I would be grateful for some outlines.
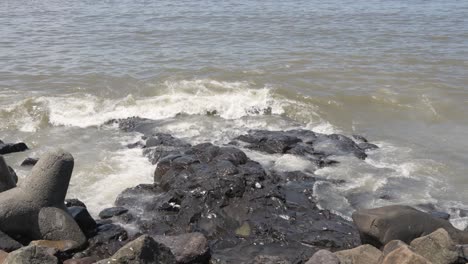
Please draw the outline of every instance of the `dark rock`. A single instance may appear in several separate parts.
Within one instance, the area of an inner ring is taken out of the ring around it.
[[[88,211],[85,207],[77,206],[71,206],[73,207],[68,207],[68,211],[77,223],[86,236],[89,237],[95,234],[95,232],[97,225],[95,221],[91,216]]]
[[[112,208],[107,208],[103,210],[99,213],[99,217],[102,219],[105,219],[121,215],[129,211],[127,209],[123,207],[110,207]]]
[[[57,252],[55,250],[48,248],[36,246],[26,246],[28,247],[23,247],[15,251],[11,252],[5,260],[3,264],[59,264],[58,259],[53,255]]]
[[[439,218],[446,220],[449,220],[450,218],[450,214],[445,212],[437,211],[433,211],[429,213],[434,217]]]
[[[74,207],[74,206],[87,208],[85,204],[81,201],[77,199],[66,199],[65,202],[65,206],[68,207]]]
[[[16,250],[22,247],[22,245],[18,242],[6,234],[0,231],[0,249],[4,251],[9,252]]]
[[[27,158],[22,162],[20,166],[34,166],[38,161],[38,159],[36,158],[31,158],[29,157]]]
[[[93,237],[88,240],[89,245],[87,249],[83,252],[83,256],[94,256],[100,259],[108,258],[114,254],[120,248],[127,243],[128,235],[126,230],[119,225],[111,224],[106,224],[102,225],[98,225],[96,232],[97,234]]]
[[[359,148],[360,148],[366,151],[368,150],[372,150],[380,148],[377,145],[369,143],[360,143],[358,144]]]
[[[278,131],[254,130],[247,134],[238,137],[237,140],[247,143],[246,147],[255,150],[268,153],[285,153],[303,156],[314,162],[320,166],[324,166],[323,160],[330,156],[334,156],[353,155],[361,159],[367,158],[364,150],[357,145],[353,140],[343,135],[337,134],[326,135],[312,132],[313,131],[301,130]]]
[[[83,257],[85,258],[73,259],[69,259],[64,261],[63,264],[92,264],[97,262],[99,260],[95,257]]]
[[[456,242],[463,244],[468,242],[468,232],[458,230],[451,225],[449,221],[435,217],[427,213],[422,212],[408,206],[395,205],[393,206],[388,206],[372,209],[365,209],[357,211],[352,215],[353,220],[360,232],[362,243],[367,243],[375,246],[379,248],[392,240],[400,240],[406,243],[410,243],[414,239],[431,233],[440,228],[445,229]]]
[[[368,143],[368,141],[364,136],[360,135],[353,134],[352,137],[359,143]]]
[[[220,147],[206,143],[191,147],[185,146],[177,150],[177,154],[172,153],[160,156],[155,173],[155,185],[141,185],[125,190],[118,197],[114,205],[126,207],[134,217],[129,223],[137,227],[142,233],[152,235],[177,235],[193,232],[203,233],[210,240],[210,247],[215,261],[226,261],[230,263],[249,263],[258,255],[274,256],[285,259],[293,263],[305,261],[316,251],[315,247],[328,247],[334,250],[350,248],[359,245],[358,232],[351,223],[332,213],[325,214],[317,207],[312,198],[315,178],[303,173],[267,173],[260,164],[251,160],[240,150],[234,147]],[[294,132],[304,137],[313,138],[313,132]]]
[[[176,259],[177,263],[183,264],[196,263],[208,263],[210,259],[210,252],[207,239],[203,234],[199,233],[189,233],[176,236],[154,236],[155,241],[165,245],[169,248]]]
[[[3,156],[0,155],[0,192],[4,192],[5,191],[10,190],[15,187],[16,187],[17,180],[17,176],[13,169],[7,165],[6,161],[4,160]]]
[[[108,263],[142,264],[144,263],[153,264],[175,264],[176,260],[170,249],[162,244],[155,241],[150,236],[144,235],[130,242],[126,245],[120,249],[110,258]]]
[[[22,143],[18,143],[0,144],[0,154],[7,154],[17,152],[21,152],[27,150],[28,150],[28,148],[26,144],[21,142]]]

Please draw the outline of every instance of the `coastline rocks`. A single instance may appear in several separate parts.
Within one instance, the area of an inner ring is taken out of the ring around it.
[[[461,231],[455,228],[446,220],[434,217],[430,214],[419,211],[409,206],[394,205],[371,209],[364,209],[356,211],[352,216],[354,222],[359,230],[362,242],[370,244],[379,247],[383,246],[392,240],[400,240],[406,243],[410,243],[414,239],[431,233],[440,228],[445,229],[456,242],[463,244],[468,242],[468,233],[465,231]]]
[[[382,252],[376,248],[370,245],[366,244],[352,249],[335,252],[335,254],[338,258],[340,260],[340,264],[377,264],[382,256]]]
[[[251,160],[240,150],[234,147],[220,147],[207,143],[190,146],[166,137],[153,148],[172,150],[157,155],[157,165],[154,175],[155,185],[146,184],[124,190],[116,200],[115,205],[127,208],[134,217],[127,222],[143,233],[150,235],[178,235],[190,232],[200,232],[209,239],[213,262],[250,263],[257,255],[273,255],[291,261],[305,261],[316,251],[316,247],[327,247],[333,249],[346,249],[359,245],[358,232],[351,223],[332,213],[326,213],[318,209],[313,199],[313,187],[316,180],[312,177],[285,177],[283,173],[267,173],[259,163]]]
[[[317,133],[307,130],[272,131],[262,130],[251,130],[248,134],[237,137],[237,140],[248,144],[244,147],[251,149],[272,154],[276,153],[285,154],[293,154],[307,157],[321,167],[328,156],[336,156],[353,155],[361,160],[366,158],[365,150],[377,147],[368,143],[361,148],[357,143],[350,138],[339,134],[331,134],[329,135]]]
[[[128,242],[128,234],[126,230],[120,226],[115,224],[104,224],[98,226],[96,230],[96,235],[92,237],[88,240],[89,246],[81,254],[83,257],[88,256],[94,256],[100,259],[108,258],[111,256],[119,249]]]
[[[51,240],[72,240],[76,242],[81,246],[86,245],[86,238],[75,221],[66,211],[64,200],[68,187],[73,168],[73,158],[70,154],[60,150],[56,150],[45,154],[33,168],[29,177],[28,176],[20,186],[9,189],[0,193],[0,230],[10,235],[20,235],[28,238],[31,240],[46,239]]]
[[[175,264],[176,260],[170,249],[162,244],[155,241],[151,237],[146,235],[143,235],[138,238],[130,242],[126,245],[120,249],[110,258],[106,261],[101,261],[105,263],[113,264],[111,263],[128,264]]]
[[[340,264],[340,259],[333,253],[327,250],[320,250],[316,252],[305,264]]]
[[[92,218],[88,211],[85,207],[77,206],[73,206],[67,208],[70,214],[76,222],[82,231],[85,233],[86,237],[90,237],[94,235],[97,225],[96,221]]]
[[[2,192],[13,188],[16,187],[17,179],[17,177],[12,168],[7,165],[3,157],[3,156],[0,155],[0,192]]]
[[[167,246],[175,257],[176,261],[180,264],[203,263],[208,263],[210,256],[210,251],[206,237],[200,233],[189,233],[176,236],[155,236],[153,237],[155,241]]]
[[[26,246],[28,247],[23,247],[19,249],[8,254],[8,256],[2,264],[59,264],[58,259],[53,255],[57,252],[53,249],[44,247],[36,246]]]
[[[26,144],[22,142],[18,143],[10,143],[6,144],[2,142],[0,142],[0,154],[7,154],[17,152],[21,152],[27,150],[28,150],[28,148]]]
[[[430,234],[426,236],[420,237],[413,240],[410,245],[411,249],[418,254],[430,261],[434,264],[447,264],[454,263],[458,258],[458,254],[456,246],[452,239],[450,237],[446,230],[441,228]]]

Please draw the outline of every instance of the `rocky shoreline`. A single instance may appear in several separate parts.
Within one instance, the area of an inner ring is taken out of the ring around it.
[[[305,263],[309,264],[322,263],[362,264],[431,263],[437,264],[466,263],[468,254],[468,232],[455,229],[448,220],[449,215],[442,212],[423,212],[407,206],[397,205],[356,211],[350,221],[318,206],[313,192],[316,181],[329,181],[331,185],[340,183],[315,176],[312,171],[277,171],[265,168],[258,162],[248,157],[242,149],[248,149],[270,154],[288,154],[300,156],[311,162],[311,167],[316,169],[328,166],[339,166],[336,156],[348,156],[365,160],[367,151],[379,148],[361,136],[328,135],[305,130],[274,131],[254,130],[232,139],[229,144],[218,146],[211,143],[191,144],[168,134],[154,133],[157,121],[138,118],[130,118],[122,120],[111,120],[104,125],[116,125],[123,131],[135,131],[144,135],[140,141],[130,144],[128,148],[141,148],[142,152],[155,167],[153,184],[141,184],[125,190],[116,198],[115,207],[103,209],[95,220],[80,200],[65,198],[73,168],[73,157],[68,153],[58,150],[50,152],[39,158],[26,160],[22,166],[34,166],[29,176],[17,185],[18,178],[0,155],[0,263],[194,263]],[[28,149],[24,143],[7,144],[0,141],[1,155]]]

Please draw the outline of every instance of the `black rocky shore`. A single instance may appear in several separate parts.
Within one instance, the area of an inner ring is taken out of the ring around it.
[[[266,169],[259,163],[249,158],[242,149],[249,149],[270,154],[291,154],[307,158],[315,168],[341,165],[334,159],[338,156],[349,156],[363,160],[367,157],[366,152],[379,148],[358,134],[350,137],[339,134],[322,134],[307,130],[272,131],[254,130],[235,138],[228,144],[219,146],[208,143],[193,145],[167,134],[153,132],[158,122],[135,117],[122,120],[111,120],[104,125],[116,124],[124,132],[136,131],[144,134],[141,140],[127,147],[141,148],[142,152],[155,167],[153,184],[141,184],[125,190],[116,198],[115,207],[103,209],[97,219],[93,219],[82,202],[76,199],[64,200],[73,168],[73,156],[60,150],[47,153],[38,159],[29,159],[21,166],[33,166],[31,173],[20,185],[16,185],[18,178],[0,155],[0,263],[64,263],[68,264],[103,263],[173,263],[200,264],[204,263],[289,264],[337,264],[464,263],[468,261],[468,232],[455,229],[448,220],[451,215],[441,212],[423,212],[408,206],[399,205],[357,210],[349,221],[330,211],[319,208],[314,193],[314,184],[318,181],[328,181],[309,172],[293,171],[282,172]],[[28,150],[25,144],[6,144],[0,141],[0,154]],[[340,184],[339,180],[329,184]]]

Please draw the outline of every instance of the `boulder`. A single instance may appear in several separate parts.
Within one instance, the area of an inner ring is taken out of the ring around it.
[[[364,209],[354,212],[352,216],[354,222],[359,230],[362,242],[374,245],[379,248],[392,240],[400,240],[406,243],[410,243],[414,239],[431,233],[440,228],[445,229],[455,241],[459,243],[468,242],[468,233],[457,229],[452,226],[449,221],[435,217],[427,213],[422,212],[408,206],[396,205],[372,209]]]
[[[28,150],[28,148],[26,144],[21,142],[22,143],[11,143],[7,144],[3,143],[0,143],[0,154],[2,155],[17,152],[21,152],[27,150]]]
[[[12,188],[16,187],[17,177],[15,178],[16,174],[12,170],[6,163],[3,157],[3,156],[0,155],[0,192],[1,192],[12,189]]]
[[[48,248],[36,246],[28,246],[19,249],[10,253],[3,263],[4,264],[59,264],[58,259],[54,256],[55,250]]]
[[[78,248],[78,244],[74,241],[68,240],[57,241],[49,240],[36,240],[30,242],[29,246],[36,246],[50,248],[54,249],[58,251],[63,252],[73,250]]]
[[[430,261],[434,264],[449,264],[455,262],[458,258],[458,252],[455,244],[445,229],[441,228],[430,234],[413,240],[410,245],[411,249],[418,254]]]
[[[121,215],[129,211],[127,209],[123,207],[110,207],[112,208],[107,208],[103,210],[99,213],[99,217],[102,219],[106,219]]]
[[[398,240],[393,240],[391,241],[385,245],[383,250],[382,251],[383,255],[387,255],[394,250],[400,247],[404,246],[408,246],[407,244],[402,241]]]
[[[431,264],[433,263],[429,261],[420,255],[410,250],[408,246],[404,245],[402,245],[390,252],[381,260],[380,264]]]
[[[340,264],[340,259],[333,253],[327,250],[320,250],[316,252],[305,264]]]
[[[64,204],[64,200],[66,195],[74,164],[73,158],[70,154],[60,150],[55,150],[45,154],[32,170],[31,175],[24,180],[21,185],[7,190],[0,193],[0,230],[8,234],[23,236],[33,240],[47,239],[48,240],[72,240],[77,242],[81,246],[85,245],[86,238],[74,220],[66,211]]]
[[[22,247],[22,244],[21,244],[6,234],[0,231],[0,250],[4,251],[9,252],[16,250]]]
[[[341,264],[377,264],[382,256],[382,252],[376,248],[370,245],[366,244],[352,249],[335,252],[335,254],[339,259]]]
[[[177,263],[208,263],[210,256],[210,252],[207,239],[203,234],[199,233],[189,233],[176,236],[155,236],[153,237],[155,241],[165,245],[169,248],[176,259]]]
[[[107,260],[109,264],[115,263],[130,264],[169,264],[176,263],[176,260],[174,256],[171,252],[169,248],[155,241],[150,236],[144,235],[130,242],[126,245],[117,251],[112,257]]]

